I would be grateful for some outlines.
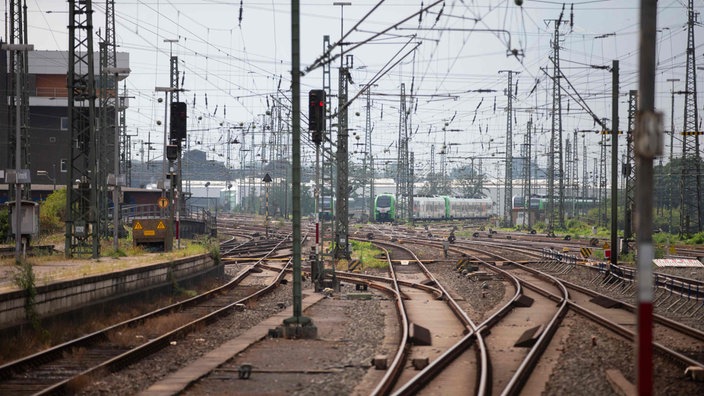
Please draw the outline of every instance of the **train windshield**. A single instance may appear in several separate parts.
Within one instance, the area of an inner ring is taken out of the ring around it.
[[[382,195],[377,197],[377,206],[380,207],[386,207],[390,206],[391,202],[391,197],[387,195]]]

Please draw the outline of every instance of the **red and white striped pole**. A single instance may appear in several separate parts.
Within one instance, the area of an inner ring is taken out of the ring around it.
[[[637,182],[635,192],[637,217],[637,276],[638,294],[636,346],[636,360],[637,394],[649,396],[653,394],[653,348],[652,344],[653,328],[653,269],[654,249],[652,240],[653,202],[653,159],[663,152],[663,138],[662,115],[655,111],[655,79],[657,0],[641,0],[640,19],[639,88],[639,110],[637,114],[634,141],[634,149],[636,156],[636,176]]]

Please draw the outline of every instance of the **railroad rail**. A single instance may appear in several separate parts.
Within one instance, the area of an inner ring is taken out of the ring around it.
[[[227,283],[195,297],[154,311],[130,320],[117,324],[24,358],[0,366],[0,394],[28,395],[33,394],[62,394],[70,392],[75,383],[84,377],[101,370],[113,371],[118,370],[161,349],[199,327],[215,321],[224,316],[240,310],[243,304],[277,287],[285,272],[285,265],[278,273],[270,284],[264,287],[244,288],[238,287],[248,274],[255,270],[255,265],[250,265],[237,276]],[[141,328],[144,334],[151,334],[150,326],[161,318],[174,315],[179,318],[177,326],[161,334],[154,334],[148,341],[146,337],[139,338],[138,342],[124,340],[121,334],[135,334],[136,328]],[[280,243],[289,240],[285,238]]]

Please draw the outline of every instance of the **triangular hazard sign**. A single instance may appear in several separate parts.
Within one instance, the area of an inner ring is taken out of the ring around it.
[[[143,228],[140,222],[135,222],[134,229],[137,230],[142,230]]]
[[[157,226],[157,229],[164,229],[166,228],[163,222],[161,221],[160,221]]]

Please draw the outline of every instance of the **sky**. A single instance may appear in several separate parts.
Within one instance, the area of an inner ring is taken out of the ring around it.
[[[627,130],[628,91],[637,89],[639,22],[639,0],[579,0],[571,2],[525,0],[520,7],[512,0],[408,1],[350,1],[351,5],[335,5],[333,1],[304,0],[300,1],[300,33],[301,69],[308,69],[323,53],[323,36],[327,34],[334,45],[345,32],[344,47],[352,57],[349,98],[357,96],[370,83],[371,150],[378,165],[396,159],[401,86],[408,98],[410,150],[414,152],[417,174],[428,173],[433,165],[437,173],[443,160],[449,169],[467,164],[471,158],[482,158],[489,177],[503,177],[503,161],[506,141],[508,71],[513,71],[513,156],[519,156],[530,118],[535,129],[531,139],[540,165],[547,165],[546,151],[552,123],[549,114],[551,103],[552,46],[555,24],[559,20],[561,70],[570,84],[563,96],[563,138],[572,140],[577,130],[581,174],[582,146],[586,147],[589,167],[599,154],[600,128],[577,102],[580,96],[597,118],[611,118],[611,72],[597,66],[611,66],[613,59],[620,62],[619,130]],[[128,133],[134,135],[132,152],[137,158],[147,142],[163,142],[163,95],[154,88],[169,85],[169,54],[178,56],[183,101],[189,106],[189,147],[206,151],[210,159],[227,161],[228,136],[241,144],[230,144],[229,166],[235,170],[247,161],[263,159],[261,142],[272,138],[261,131],[272,107],[291,108],[291,3],[286,1],[158,0],[115,0],[117,51],[129,52],[131,73],[125,82],[130,105],[126,119]],[[669,131],[672,78],[675,90],[685,90],[686,0],[659,0],[658,19],[656,105],[665,115],[665,126]],[[41,50],[68,50],[68,1],[27,0],[29,43]],[[349,120],[351,160],[360,162],[366,122],[366,95],[360,95],[351,103]],[[322,88],[323,68],[314,68],[301,77],[302,128],[305,135],[308,90]],[[105,1],[93,1],[95,34],[103,33]],[[697,66],[704,67],[704,27],[696,26],[695,35]],[[684,96],[675,94],[674,131],[682,130]],[[333,60],[331,77],[333,96],[337,95],[339,59]],[[303,162],[314,161],[313,147],[306,143],[303,148]],[[702,92],[704,70],[698,70],[697,85]],[[239,151],[253,140],[256,146],[253,151]],[[694,0],[696,10],[704,10],[704,0]],[[675,133],[675,154],[682,151]],[[9,0],[1,6],[6,16]],[[161,143],[153,153],[160,157]],[[699,92],[699,111],[704,102]],[[99,38],[93,43],[97,52]]]

